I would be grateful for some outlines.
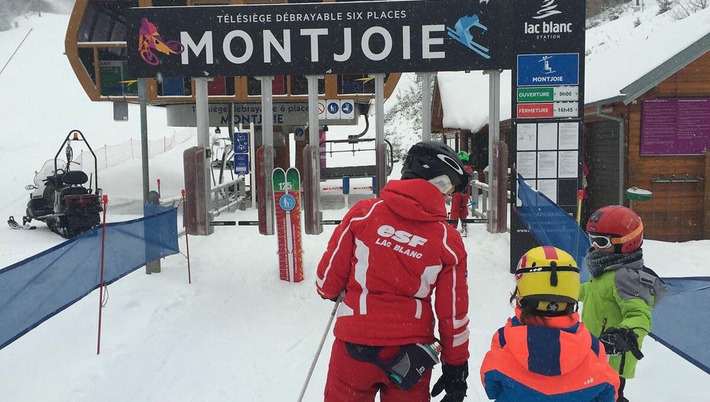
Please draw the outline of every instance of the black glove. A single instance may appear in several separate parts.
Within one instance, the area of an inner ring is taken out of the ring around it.
[[[445,364],[442,365],[442,375],[433,386],[431,394],[433,396],[437,396],[444,390],[446,391],[446,395],[440,402],[462,402],[466,396],[467,386],[466,380],[468,376],[468,364],[467,362],[462,365],[456,366]]]
[[[626,352],[630,352],[639,360],[644,357],[639,348],[638,343],[638,335],[631,329],[610,327],[600,334],[599,338],[600,342],[604,345],[606,353],[609,355],[620,355]]]

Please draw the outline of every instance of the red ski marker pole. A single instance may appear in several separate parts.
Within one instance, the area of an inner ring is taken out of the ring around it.
[[[189,240],[189,236],[188,232],[187,225],[183,225],[185,226],[186,249],[187,255],[188,279],[188,283],[191,284],[191,268],[190,263]],[[185,194],[186,194],[183,188],[181,194],[182,194],[183,212],[183,221],[187,220],[187,212]]]
[[[104,267],[105,245],[106,221],[106,215],[108,199],[108,195],[103,195],[102,199],[103,207],[102,237],[101,244],[100,274],[99,289],[99,301],[98,324],[97,349],[97,355],[100,354],[101,329],[102,315],[102,309],[105,304],[103,299],[104,279]]]

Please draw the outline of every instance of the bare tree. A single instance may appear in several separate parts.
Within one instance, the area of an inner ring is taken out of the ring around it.
[[[710,0],[676,0],[676,6],[670,10],[672,17],[678,20],[683,19],[689,16],[710,6]]]

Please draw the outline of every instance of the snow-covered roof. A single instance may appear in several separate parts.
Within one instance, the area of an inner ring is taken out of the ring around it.
[[[710,7],[679,20],[675,19],[671,11],[658,15],[658,4],[648,4],[643,11],[626,10],[615,19],[586,30],[585,85],[585,104],[590,105],[619,100],[629,102],[702,55],[710,49]],[[438,72],[438,81],[443,109],[443,127],[471,129],[475,131],[488,122],[488,76],[479,72]],[[511,71],[504,71],[501,75],[501,102],[500,121],[511,119],[511,98],[505,95],[511,93]]]
[[[587,30],[586,37],[585,78],[585,103],[590,104],[623,95],[622,90],[652,71],[710,33],[710,7],[681,20],[675,20],[669,11],[657,16],[657,5],[641,13],[628,12],[615,20]],[[633,26],[640,21],[639,26]]]
[[[489,76],[480,71],[473,71],[468,73],[462,72],[438,72],[437,78],[443,110],[443,126],[449,128],[457,128],[468,129],[475,132],[488,122],[489,108]],[[500,114],[500,120],[510,119],[511,111],[511,96],[504,96],[511,93],[511,70],[504,70],[500,75],[500,91],[501,95]]]

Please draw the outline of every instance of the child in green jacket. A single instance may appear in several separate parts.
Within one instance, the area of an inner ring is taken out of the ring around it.
[[[665,295],[666,285],[653,271],[644,266],[643,256],[641,246],[643,239],[643,225],[639,216],[631,209],[621,206],[607,206],[599,209],[591,216],[587,224],[587,229],[592,245],[585,258],[585,263],[591,274],[589,281],[581,285],[580,300],[583,304],[582,320],[593,335],[597,336],[604,345],[612,366],[620,375],[620,385],[617,402],[628,401],[623,394],[626,379],[634,378],[637,361],[643,357],[641,350],[643,338],[650,332],[652,323],[651,309]]]

